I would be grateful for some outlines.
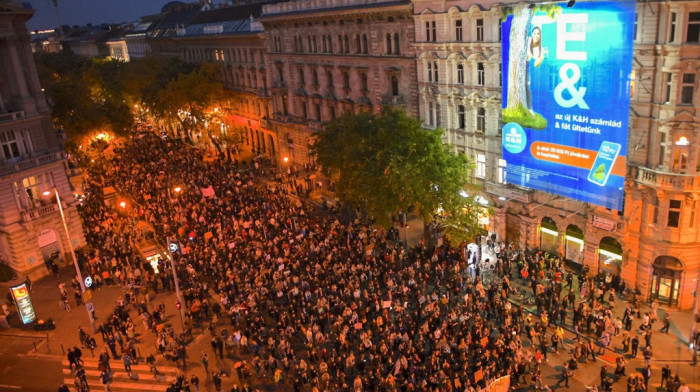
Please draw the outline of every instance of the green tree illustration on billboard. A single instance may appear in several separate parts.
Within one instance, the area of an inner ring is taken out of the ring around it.
[[[543,50],[541,44],[541,29],[538,27],[532,28],[532,19],[537,11],[545,12],[552,21],[561,13],[562,7],[556,4],[543,4],[539,5],[521,4],[505,10],[503,20],[512,14],[512,21],[509,36],[507,99],[507,104],[502,113],[502,118],[504,123],[516,122],[524,127],[541,130],[546,128],[548,122],[544,117],[533,110],[529,81],[529,67],[539,67],[543,59]]]

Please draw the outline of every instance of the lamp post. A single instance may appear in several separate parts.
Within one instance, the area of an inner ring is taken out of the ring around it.
[[[171,263],[171,268],[174,280],[176,292],[177,301],[179,302],[180,306],[178,310],[183,331],[185,330],[185,315],[183,306],[185,305],[179,285],[179,280],[177,274],[177,265],[172,253],[170,238],[168,235],[166,238],[166,244],[168,251]],[[171,197],[170,188],[168,188],[168,194],[169,204],[173,207],[172,199]],[[178,195],[182,190],[179,186],[172,189]]]
[[[81,292],[84,296],[86,289],[82,275],[78,263],[77,259],[71,240],[68,228],[62,206],[59,194],[57,189],[53,187],[53,193],[55,194],[60,214],[67,239],[69,250],[70,250],[78,281],[80,285]],[[97,331],[93,314],[94,308],[91,302],[86,302],[85,304],[86,308],[93,332],[96,333]],[[43,192],[43,196],[50,196],[52,192],[47,190]]]

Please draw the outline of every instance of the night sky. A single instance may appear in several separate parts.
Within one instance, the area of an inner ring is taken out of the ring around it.
[[[88,23],[94,24],[127,22],[138,21],[141,16],[159,13],[163,5],[172,0],[58,0],[60,20],[63,25],[84,25]],[[52,0],[19,0],[31,4],[32,8],[36,10],[35,14],[27,23],[28,29],[34,30],[54,28],[58,25],[58,21]],[[195,0],[181,0],[185,3],[192,2]]]

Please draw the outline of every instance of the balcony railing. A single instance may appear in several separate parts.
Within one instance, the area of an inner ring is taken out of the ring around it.
[[[14,112],[4,113],[0,114],[0,123],[12,121],[22,119],[26,116],[24,111],[18,111]]]
[[[48,205],[39,207],[34,209],[28,210],[22,212],[22,219],[26,222],[37,219],[58,211],[58,206],[55,204],[50,204]]]
[[[651,186],[676,190],[688,190],[700,188],[700,174],[680,174],[658,171],[643,167],[639,167],[637,173],[637,179],[640,183]]]
[[[24,159],[16,163],[6,164],[0,164],[0,176],[5,176],[17,172],[30,169],[39,166],[64,159],[64,153],[59,151],[36,157]]]
[[[391,106],[403,105],[405,104],[405,100],[403,95],[393,96],[395,95],[389,95],[387,96],[383,96],[381,102],[381,104],[386,105],[393,105]]]

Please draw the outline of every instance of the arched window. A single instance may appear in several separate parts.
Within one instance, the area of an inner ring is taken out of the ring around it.
[[[358,54],[362,52],[361,42],[361,38],[359,34],[357,34],[356,37],[356,53]]]
[[[368,52],[368,39],[366,34],[364,34],[362,35],[363,53],[367,54]]]
[[[396,33],[394,35],[394,54],[399,55],[400,53],[400,46],[399,35],[400,34]]]
[[[399,83],[398,76],[396,75],[392,75],[391,77],[391,81],[392,95],[394,96],[398,96],[399,94]]]
[[[464,68],[463,64],[458,64],[457,67],[457,82],[460,84],[464,84]]]
[[[392,43],[391,34],[386,34],[386,53],[388,54],[392,54]]]

